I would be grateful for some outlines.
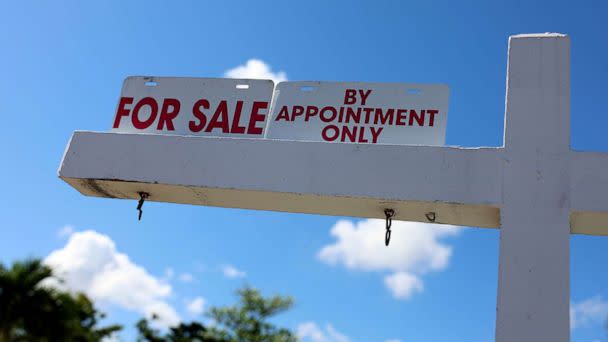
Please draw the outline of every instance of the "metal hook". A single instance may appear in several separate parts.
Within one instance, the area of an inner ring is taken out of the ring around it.
[[[390,242],[391,234],[391,230],[390,230],[392,223],[392,218],[396,212],[392,209],[388,209],[388,208],[384,210],[384,211],[386,219],[386,225],[385,242],[385,246],[388,246]]]
[[[138,193],[140,197],[138,204],[137,209],[139,212],[138,217],[138,221],[140,221],[142,216],[143,212],[142,208],[145,201],[149,196],[149,193],[145,192],[138,192]]]

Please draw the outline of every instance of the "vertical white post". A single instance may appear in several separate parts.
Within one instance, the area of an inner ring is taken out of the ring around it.
[[[496,341],[503,342],[547,341],[556,342],[569,341],[569,240],[570,236],[569,217],[570,200],[569,195],[570,97],[570,45],[568,37],[558,34],[515,35],[509,39],[509,47],[505,128],[505,161],[503,177],[503,204],[501,210],[501,228],[496,333]]]

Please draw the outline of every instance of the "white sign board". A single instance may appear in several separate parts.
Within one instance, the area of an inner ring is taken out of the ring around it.
[[[274,84],[271,80],[194,78],[166,77],[127,77],[124,82],[112,127],[112,132],[210,136],[225,136],[255,138],[264,136],[264,130],[272,96]]]
[[[273,139],[357,143],[412,145],[444,145],[447,117],[449,89],[444,85],[385,83],[303,82],[283,82],[278,84],[275,92],[266,134],[267,138]]]

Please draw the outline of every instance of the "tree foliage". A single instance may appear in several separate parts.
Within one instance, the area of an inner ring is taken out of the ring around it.
[[[293,306],[293,299],[290,297],[279,296],[263,297],[259,290],[250,287],[246,287],[236,291],[240,301],[235,305],[224,307],[212,307],[208,314],[216,324],[209,328],[210,335],[220,340],[232,342],[296,342],[297,338],[293,333],[286,329],[277,327],[268,321],[272,317],[289,309]]]
[[[277,327],[268,321],[271,317],[292,308],[293,300],[289,297],[277,296],[263,297],[259,291],[250,287],[246,287],[237,291],[239,301],[235,305],[223,307],[212,307],[207,314],[213,320],[213,325],[206,327],[196,321],[170,328],[166,334],[162,335],[158,330],[151,328],[148,321],[143,319],[136,324],[139,333],[138,342],[296,342],[297,338],[289,330]]]
[[[53,342],[57,341],[98,342],[122,329],[119,325],[100,327],[100,321],[105,317],[84,294],[66,292],[44,284],[49,280],[56,280],[51,269],[38,259],[14,262],[10,269],[0,263],[0,342],[27,341]],[[213,324],[207,327],[198,322],[182,323],[163,332],[152,327],[147,319],[142,319],[136,325],[139,342],[297,342],[297,337],[287,329],[278,327],[269,321],[273,317],[293,307],[293,298],[282,296],[263,297],[259,290],[249,287],[245,287],[237,291],[239,301],[232,306],[212,307],[207,313]]]
[[[0,342],[17,341],[71,341],[94,342],[110,336],[122,327],[115,325],[102,328],[98,327],[99,322],[104,316],[84,294],[73,294],[42,285],[43,281],[53,278],[53,271],[39,260],[35,259],[14,263],[10,270],[0,263]]]
[[[224,342],[223,340],[219,340],[209,336],[208,329],[199,322],[181,323],[177,326],[169,328],[168,332],[163,335],[156,329],[152,328],[147,319],[141,319],[136,325],[139,335],[138,342]]]

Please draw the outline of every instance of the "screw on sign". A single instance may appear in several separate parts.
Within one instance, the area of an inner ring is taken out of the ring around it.
[[[395,213],[393,209],[388,209],[388,208],[384,210],[384,212],[386,219],[386,223],[385,242],[385,246],[388,246],[390,242],[391,234],[392,217],[396,214]]]
[[[138,213],[138,220],[140,221],[142,217],[143,211],[143,209],[142,208],[145,201],[149,196],[149,194],[145,192],[139,192],[140,199],[139,199],[137,207]]]

